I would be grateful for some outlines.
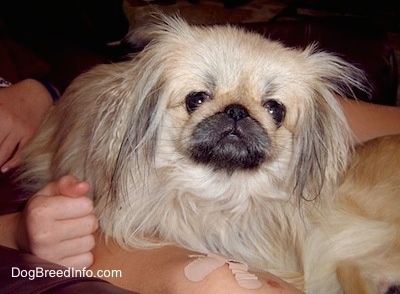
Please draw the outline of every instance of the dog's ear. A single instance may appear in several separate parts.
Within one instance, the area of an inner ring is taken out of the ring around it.
[[[163,119],[168,99],[168,94],[165,85],[164,76],[162,72],[162,65],[156,62],[151,66],[147,65],[143,65],[142,69],[146,68],[146,72],[137,80],[131,86],[135,88],[132,94],[135,101],[128,111],[128,116],[126,119],[120,145],[118,147],[118,155],[115,161],[112,181],[111,186],[111,195],[116,195],[117,190],[121,191],[121,187],[127,187],[127,176],[133,185],[135,180],[141,182],[145,180],[152,169],[154,165],[159,132]],[[132,177],[132,169],[136,169],[136,176]],[[143,61],[142,59],[139,64]]]
[[[98,149],[103,153],[98,155],[100,165],[103,161],[108,166],[104,167],[107,172],[107,179],[110,183],[108,195],[128,194],[123,189],[129,186],[128,182],[135,185],[147,178],[147,174],[151,172],[154,162],[160,126],[161,126],[169,97],[165,84],[164,64],[159,56],[155,55],[160,53],[155,48],[141,53],[131,61],[124,65],[125,69],[122,70],[124,76],[116,86],[108,89],[110,95],[115,96],[121,101],[121,105],[110,104],[104,101],[103,110],[99,113],[103,113],[94,127],[93,137],[90,146],[96,150]],[[117,109],[113,114],[113,108]],[[110,117],[104,117],[105,113]],[[102,179],[98,176],[94,179]],[[104,184],[96,186],[103,187]],[[104,147],[108,145],[108,150]],[[135,176],[132,175],[134,170]]]
[[[303,101],[307,104],[306,110],[303,114],[303,122],[299,127],[294,150],[301,150],[296,156],[292,168],[292,183],[296,183],[293,189],[296,195],[307,200],[314,200],[323,192],[327,195],[333,195],[333,190],[340,180],[346,169],[351,155],[354,137],[350,129],[338,100],[338,96],[347,97],[354,96],[355,89],[369,93],[369,85],[362,71],[338,57],[328,53],[316,51],[315,46],[311,46],[304,51],[310,64],[308,76],[312,77],[309,81],[309,97]]]
[[[332,109],[325,99],[328,98],[320,93],[314,93],[314,104],[310,106],[310,110],[303,114],[305,122],[300,128],[299,133],[295,141],[295,150],[301,150],[295,155],[296,159],[293,161],[292,172],[292,179],[291,183],[295,183],[293,189],[295,195],[306,200],[314,200],[321,194],[331,193],[337,184],[340,177],[344,172],[347,166],[352,145],[351,134],[349,128],[341,114]],[[329,99],[336,99],[333,96]]]

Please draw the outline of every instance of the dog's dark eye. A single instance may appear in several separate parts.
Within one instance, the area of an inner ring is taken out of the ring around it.
[[[281,125],[285,117],[286,111],[286,110],[285,106],[281,103],[275,100],[271,99],[264,102],[263,106],[267,109],[268,113],[272,116],[276,123],[278,127]]]
[[[210,95],[208,93],[204,92],[192,92],[186,96],[186,107],[188,112],[191,113],[199,106],[207,100],[210,99]]]

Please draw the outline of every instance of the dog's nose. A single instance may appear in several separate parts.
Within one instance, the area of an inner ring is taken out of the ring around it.
[[[231,104],[226,107],[224,111],[228,116],[236,121],[240,120],[249,116],[249,114],[246,108],[243,106],[239,104]]]

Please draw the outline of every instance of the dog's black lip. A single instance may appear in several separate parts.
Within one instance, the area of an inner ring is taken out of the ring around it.
[[[243,137],[240,132],[237,128],[236,124],[234,124],[231,128],[231,129],[226,131],[221,134],[221,139],[218,141],[220,141],[227,137],[231,138],[242,139]]]
[[[236,133],[236,132],[232,132],[221,136],[217,143],[218,144],[229,144],[227,143],[236,144],[240,144],[245,145],[243,141],[243,137]]]

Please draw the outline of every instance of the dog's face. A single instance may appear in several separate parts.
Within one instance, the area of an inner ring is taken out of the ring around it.
[[[180,52],[176,54],[175,61],[179,66],[172,66],[167,71],[172,78],[169,85],[177,91],[171,98],[169,109],[174,127],[165,131],[170,132],[178,131],[172,141],[179,152],[191,158],[194,163],[207,166],[217,171],[230,172],[259,169],[267,162],[277,159],[291,143],[295,125],[302,108],[296,100],[295,96],[286,93],[296,93],[293,86],[282,78],[282,72],[286,71],[285,65],[276,64],[282,68],[275,68],[268,60],[277,48],[275,43],[270,45],[257,35],[245,35],[245,39],[235,36],[236,30],[227,30],[217,39],[208,36],[206,31],[200,31],[198,46],[187,43],[185,49],[178,43],[176,49],[181,48]],[[223,37],[233,40],[236,44],[226,43]],[[294,75],[288,79],[299,80]]]
[[[284,163],[280,168],[285,169],[291,153],[291,147],[296,130],[296,125],[306,106],[311,101],[301,101],[301,76],[292,69],[291,61],[282,63],[282,54],[293,55],[290,51],[286,50],[274,43],[270,43],[256,35],[242,35],[233,29],[220,32],[220,38],[215,39],[210,32],[199,30],[200,35],[183,48],[182,44],[176,44],[174,63],[166,70],[170,87],[174,89],[174,94],[170,98],[166,118],[169,122],[168,128],[163,128],[168,139],[159,142],[175,145],[170,147],[180,154],[191,159],[194,164],[203,166],[222,173],[230,173],[247,171],[254,172],[277,162]],[[198,39],[197,44],[191,43]]]
[[[207,175],[227,174],[240,176],[245,181],[252,177],[264,178],[267,185],[273,182],[283,190],[303,194],[304,190],[314,185],[306,182],[311,181],[316,185],[306,193],[308,198],[317,196],[326,182],[326,176],[336,177],[346,164],[349,142],[347,125],[334,95],[341,91],[340,84],[354,68],[338,69],[345,63],[327,53],[313,52],[313,47],[303,51],[285,48],[280,44],[266,39],[260,36],[230,27],[199,28],[177,23],[169,33],[161,32],[143,55],[152,56],[156,68],[162,68],[162,85],[157,84],[167,102],[157,141],[158,146],[156,155],[158,167],[183,165],[181,166],[211,171]]]

